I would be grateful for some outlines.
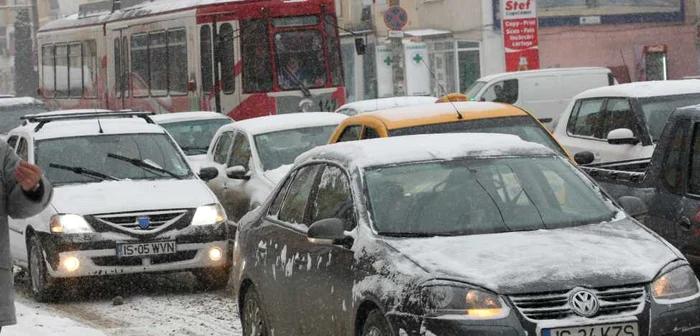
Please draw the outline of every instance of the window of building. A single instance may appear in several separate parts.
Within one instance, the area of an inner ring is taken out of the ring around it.
[[[43,45],[42,48],[42,80],[43,96],[47,98],[53,98],[55,91],[55,80],[54,49],[54,45]]]
[[[231,94],[235,92],[235,66],[234,41],[234,30],[231,24],[226,23],[222,25],[219,32],[219,36],[221,43],[220,55],[222,90],[225,94]]]
[[[479,42],[457,41],[457,50],[458,82],[458,92],[466,92],[469,87],[481,77],[481,70],[480,47]]]
[[[243,57],[243,83],[245,92],[264,92],[272,90],[272,78],[270,54],[270,46],[268,28],[266,20],[262,19],[249,20],[241,21],[241,30],[242,46],[241,50]]]
[[[150,32],[148,35],[148,48],[150,84],[150,92],[152,96],[166,96],[168,93],[168,66],[167,62],[168,58],[167,45],[167,36],[165,31],[159,31],[157,32]]]
[[[188,86],[187,38],[185,29],[168,30],[168,79],[169,95],[186,95]]]
[[[121,67],[122,63],[121,57],[122,53],[121,46],[121,39],[117,37],[114,41],[114,58],[115,80],[115,91],[117,96],[121,96],[121,89],[123,86],[121,82],[123,77],[121,75],[122,71]]]
[[[56,78],[55,85],[56,97],[64,98],[69,96],[69,85],[68,62],[68,47],[65,43],[60,45],[56,45],[55,50],[55,74]]]

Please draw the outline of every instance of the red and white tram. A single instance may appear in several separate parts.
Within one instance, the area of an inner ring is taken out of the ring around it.
[[[111,0],[82,5],[78,14],[48,23],[38,31],[40,87],[41,98],[53,109],[93,108],[149,110],[158,113],[204,110],[218,111],[239,120],[258,116],[299,111],[301,106],[314,111],[332,111],[345,102],[345,94],[334,0],[120,0]]]

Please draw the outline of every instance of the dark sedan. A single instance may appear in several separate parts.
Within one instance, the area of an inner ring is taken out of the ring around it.
[[[323,146],[302,155],[265,204],[241,219],[233,254],[234,289],[237,294],[244,335],[344,335],[348,336],[429,335],[492,335],[583,336],[696,335],[700,329],[700,284],[680,252],[633,219],[603,193],[587,176],[548,148],[509,135],[453,134],[388,138]],[[627,197],[622,204],[630,211],[642,201]]]

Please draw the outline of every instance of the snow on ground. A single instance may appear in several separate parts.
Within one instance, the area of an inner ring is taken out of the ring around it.
[[[106,336],[106,334],[94,329],[90,328],[70,319],[56,316],[47,311],[40,309],[40,306],[21,303],[15,303],[18,323],[12,326],[4,327],[2,334],[8,336],[71,336],[75,335],[88,336]]]

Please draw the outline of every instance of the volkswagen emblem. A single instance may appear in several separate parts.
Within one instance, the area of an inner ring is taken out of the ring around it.
[[[139,227],[143,230],[145,230],[149,228],[151,223],[150,222],[150,218],[148,217],[138,217],[137,220]]]
[[[570,305],[573,312],[580,316],[585,317],[591,317],[595,316],[598,312],[600,307],[598,298],[594,293],[585,289],[581,289],[576,291],[571,295],[570,300]]]

